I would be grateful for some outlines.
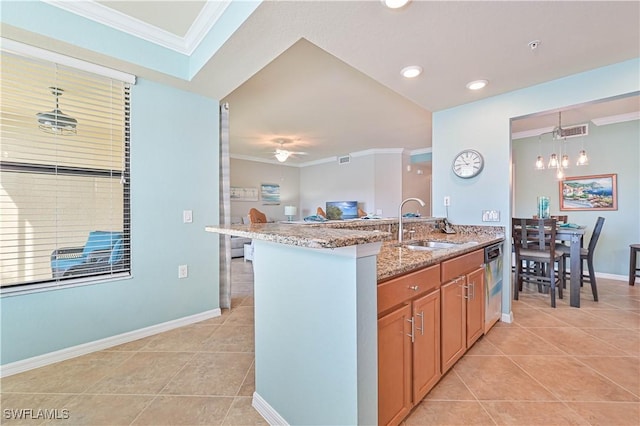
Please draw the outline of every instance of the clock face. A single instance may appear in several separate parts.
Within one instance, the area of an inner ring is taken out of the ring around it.
[[[453,170],[456,175],[462,178],[471,178],[477,176],[482,171],[484,163],[482,155],[478,152],[474,150],[464,150],[455,157],[452,167]]]

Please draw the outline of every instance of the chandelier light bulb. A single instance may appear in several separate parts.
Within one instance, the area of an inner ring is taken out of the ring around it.
[[[581,150],[578,157],[577,164],[579,166],[588,165],[588,158],[585,150]]]
[[[558,167],[556,175],[557,179],[559,179],[559,180],[564,178],[564,172],[562,168],[563,167]]]
[[[544,164],[544,160],[542,156],[538,156],[536,161],[535,166],[537,170],[544,170],[545,168]]]
[[[548,165],[549,168],[554,168],[558,166],[558,159],[556,154],[554,152],[552,155],[551,153],[550,159]]]
[[[566,154],[562,156],[562,158],[561,162],[562,168],[567,168],[569,165],[569,158]]]

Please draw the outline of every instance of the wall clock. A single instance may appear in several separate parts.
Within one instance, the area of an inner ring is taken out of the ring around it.
[[[452,166],[453,171],[459,178],[472,178],[478,175],[482,171],[484,164],[484,160],[482,156],[477,150],[467,149],[460,152],[454,159]]]

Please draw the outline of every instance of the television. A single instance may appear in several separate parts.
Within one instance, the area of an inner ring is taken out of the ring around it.
[[[358,218],[358,201],[330,201],[326,203],[326,208],[325,212],[328,220],[336,220],[353,219]]]

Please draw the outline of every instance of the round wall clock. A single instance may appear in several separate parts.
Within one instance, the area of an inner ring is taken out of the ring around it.
[[[484,160],[482,156],[477,150],[467,149],[460,152],[454,159],[452,166],[453,171],[459,178],[471,178],[477,176],[482,171],[484,164]]]

